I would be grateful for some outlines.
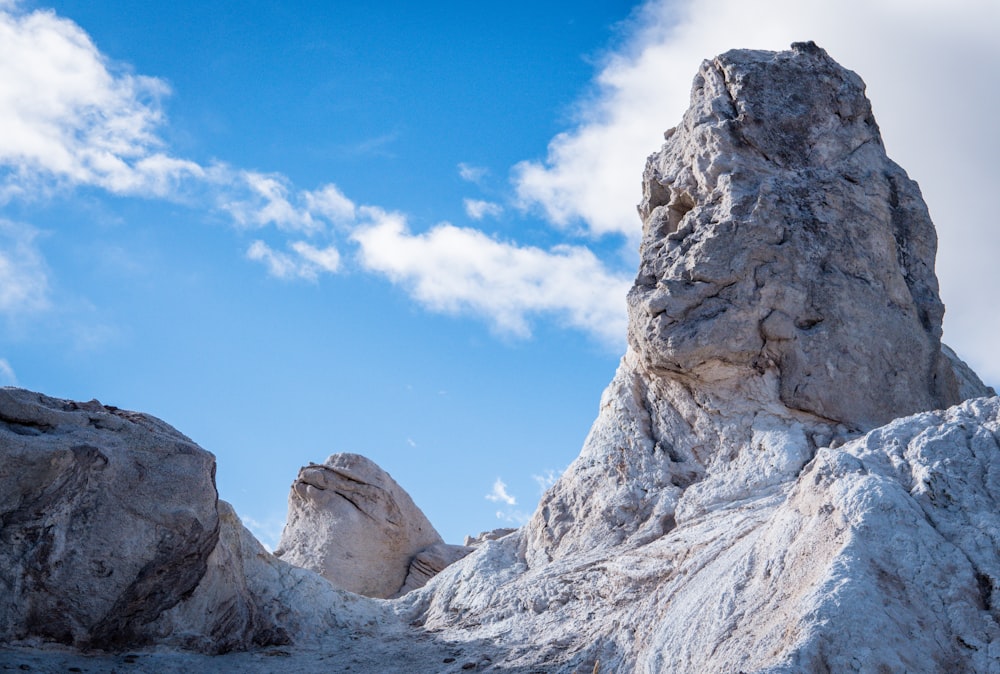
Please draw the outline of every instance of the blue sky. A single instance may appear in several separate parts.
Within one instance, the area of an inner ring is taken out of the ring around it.
[[[989,198],[995,188],[1000,142],[987,111],[998,108],[1000,11],[990,0],[801,2],[735,0],[543,3],[255,2],[0,2],[0,381],[72,399],[90,399],[158,415],[219,456],[219,490],[267,544],[276,543],[288,490],[299,466],[342,450],[365,454],[383,466],[407,489],[447,540],[525,521],[546,484],[576,456],[624,347],[624,294],[634,274],[639,225],[635,212],[643,161],[682,114],[698,62],[730,47],[786,48],[792,40],[813,39],[866,79],[890,154],[920,182],[940,233],[939,274],[947,307],[945,339],[993,385],[1000,381],[994,345],[1000,322],[995,304],[1000,236]]]

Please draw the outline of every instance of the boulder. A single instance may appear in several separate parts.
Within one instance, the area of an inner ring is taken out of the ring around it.
[[[220,500],[218,506],[220,525],[219,541],[209,557],[205,574],[190,596],[162,614],[151,626],[150,631],[156,644],[200,653],[221,654],[258,649],[269,646],[306,647],[345,630],[356,634],[360,625],[373,620],[385,621],[382,611],[363,598],[338,589],[314,572],[291,565],[271,555],[243,525],[230,504]]]
[[[332,455],[322,464],[312,464],[302,468],[290,491],[287,520],[275,556],[294,565],[315,571],[340,588],[366,596],[384,598],[396,595],[406,583],[414,558],[425,549],[444,544],[441,537],[407,493],[389,475],[372,461],[357,454],[342,453]]]
[[[0,641],[37,637],[79,647],[119,648],[151,641],[150,624],[192,592],[203,576],[219,537],[214,457],[170,426],[150,416],[105,406],[95,400],[81,404],[19,389],[0,388]]]

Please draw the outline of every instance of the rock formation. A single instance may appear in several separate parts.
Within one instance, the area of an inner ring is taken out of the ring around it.
[[[94,661],[36,650],[31,638],[110,648],[146,642],[209,653],[253,649],[216,658],[143,653],[150,671],[329,671],[332,665],[358,672],[460,671],[545,672],[1000,672],[1000,400],[941,340],[942,309],[934,274],[935,234],[916,185],[886,156],[860,79],[810,42],[781,53],[733,50],[704,63],[695,79],[689,111],[644,172],[642,261],[629,301],[629,345],[579,457],[544,497],[528,526],[469,539],[473,552],[457,563],[425,518],[385,472],[355,455],[334,455],[323,465],[304,468],[295,484],[280,556],[323,573],[293,567],[263,551],[214,494],[211,457],[161,421],[93,403],[77,404],[10,389],[0,390],[0,640],[0,662],[57,672]],[[384,602],[337,590],[352,583],[355,590],[399,599]],[[409,591],[445,565],[424,587]]]
[[[915,183],[886,156],[860,79],[810,42],[780,53],[736,50],[704,63],[694,81],[690,110],[647,165],[640,214],[644,223],[639,274],[629,296],[629,346],[580,456],[543,498],[529,525],[446,570],[410,600],[424,626],[459,639],[504,634],[506,666],[568,671],[706,671],[1000,671],[997,590],[1000,585],[1000,400],[981,400],[888,423],[896,418],[993,394],[940,340],[943,310],[934,274],[935,234]]]
[[[629,296],[629,351],[602,402],[602,410],[578,462],[545,498],[528,529],[531,559],[548,558],[627,539],[639,542],[659,536],[714,504],[754,495],[792,479],[818,448],[916,411],[943,408],[988,391],[974,376],[965,389],[966,367],[958,374],[940,342],[943,311],[933,270],[937,238],[916,184],[886,155],[860,79],[809,42],[782,53],[736,50],[704,63],[694,81],[691,104],[680,126],[667,132],[664,147],[648,159],[639,211],[644,223],[639,273]]]
[[[370,460],[360,455],[343,453],[331,455],[323,465],[314,464],[302,468],[290,491],[287,522],[275,555],[291,564],[315,571],[340,588],[366,596],[388,598],[419,587],[448,564],[471,551],[461,546],[448,546],[406,492],[383,470]]]

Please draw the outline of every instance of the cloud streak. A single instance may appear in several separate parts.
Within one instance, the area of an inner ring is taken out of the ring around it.
[[[0,219],[0,313],[9,316],[20,315],[42,311],[50,307],[49,288],[49,273],[42,254],[36,243],[39,233],[34,227],[6,220]]]
[[[360,246],[359,259],[365,269],[385,275],[430,310],[454,314],[468,312],[485,317],[499,333],[523,337],[531,335],[529,316],[544,314],[553,316],[568,326],[587,331],[612,344],[620,344],[625,331],[625,294],[631,282],[630,277],[610,273],[599,259],[587,248],[564,245],[547,250],[498,241],[477,230],[441,224],[424,233],[414,235],[408,228],[405,216],[365,207],[362,212],[371,221],[355,230],[352,238]]]
[[[6,359],[0,357],[0,386],[16,386],[18,382],[14,370]]]
[[[312,282],[343,269],[342,254],[332,239],[345,235],[357,245],[360,268],[390,278],[430,310],[481,316],[501,333],[526,337],[531,333],[529,317],[554,316],[567,326],[596,334],[601,339],[619,345],[624,329],[624,278],[609,272],[588,249],[563,245],[547,250],[496,241],[478,231],[441,224],[422,234],[410,234],[402,217],[371,206],[359,207],[331,183],[312,191],[298,189],[282,174],[239,169],[220,161],[208,166],[170,155],[158,133],[165,121],[160,102],[171,90],[162,80],[133,74],[128,67],[108,60],[79,26],[48,11],[20,12],[15,3],[0,4],[0,72],[4,72],[4,86],[0,87],[0,201],[82,186],[101,188],[112,194],[168,199],[226,214],[239,230],[273,228],[285,239],[283,248],[256,238],[246,249],[245,258],[261,264],[273,278]],[[0,251],[0,311],[46,307],[48,290],[44,261],[32,242],[34,234],[22,228],[14,239],[10,225],[6,226],[7,247]],[[470,219],[500,216],[501,205],[471,198],[464,203]],[[486,168],[459,164],[461,178],[478,184],[487,174]]]
[[[463,203],[466,214],[473,220],[481,220],[486,217],[498,218],[503,212],[503,207],[496,203],[483,200],[467,199],[466,198]]]
[[[290,244],[288,253],[275,250],[260,240],[255,240],[248,249],[246,255],[248,259],[262,263],[266,268],[269,275],[279,279],[302,279],[316,283],[321,273],[336,273],[340,267],[340,256],[337,250],[332,246],[320,249],[304,241],[295,241]]]

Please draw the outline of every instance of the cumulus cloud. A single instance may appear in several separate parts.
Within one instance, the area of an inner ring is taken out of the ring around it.
[[[336,273],[340,266],[340,256],[335,247],[318,248],[304,241],[295,241],[289,245],[291,252],[276,251],[261,240],[255,240],[248,249],[246,255],[248,259],[264,264],[270,275],[280,279],[292,279],[297,278],[315,282],[321,273]]]
[[[0,72],[4,73],[0,96],[0,198],[28,195],[46,181],[97,186],[117,194],[145,194],[163,196],[187,176],[203,176],[204,170],[195,163],[166,155],[156,131],[163,119],[159,101],[170,89],[159,79],[135,75],[105,58],[79,26],[48,11],[19,12],[15,3],[0,4]]]
[[[359,261],[368,270],[384,274],[429,309],[448,313],[471,312],[485,317],[501,332],[525,337],[530,335],[529,315],[544,314],[554,316],[570,326],[590,332],[613,344],[619,344],[625,332],[625,294],[631,282],[630,278],[610,272],[589,249],[565,245],[546,250],[498,241],[476,230],[441,223],[422,235],[410,233],[403,215],[365,207],[361,213],[371,221],[355,230],[352,238],[359,244]]]
[[[517,504],[516,498],[508,493],[506,484],[498,477],[494,483],[491,492],[485,496],[486,499],[494,502],[503,503],[510,506],[518,505]]]
[[[791,42],[811,39],[865,79],[890,153],[921,185],[940,234],[938,273],[949,312],[945,324],[946,337],[994,382],[1000,381],[1000,363],[992,353],[996,335],[1000,329],[1000,313],[992,311],[992,298],[997,292],[995,261],[1000,255],[1000,235],[989,200],[977,196],[990,193],[997,178],[996,156],[1000,155],[1000,136],[976,120],[1000,103],[1000,88],[989,86],[1000,67],[1000,43],[994,36],[1000,21],[1000,3],[978,0],[905,2],[901,0],[825,0],[807,3],[793,0],[651,0],[634,14],[631,31],[622,48],[608,56],[596,77],[594,94],[579,102],[576,124],[551,140],[544,160],[516,164],[512,176],[521,207],[539,212],[557,227],[580,227],[593,236],[616,234],[635,241],[641,230],[634,208],[640,197],[639,171],[646,157],[662,144],[662,131],[679,122],[688,100],[691,80],[702,60],[732,48],[787,49]]]
[[[29,313],[46,309],[49,305],[49,281],[47,267],[44,258],[36,244],[36,240],[39,234],[37,230],[27,225],[0,219],[0,314],[11,315]]]
[[[480,220],[487,216],[497,218],[503,213],[503,207],[499,204],[492,202],[481,200],[470,199],[466,198],[463,203],[467,215],[474,220]]]

